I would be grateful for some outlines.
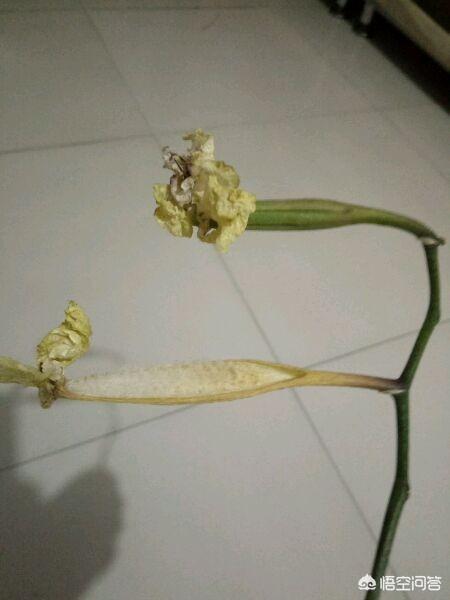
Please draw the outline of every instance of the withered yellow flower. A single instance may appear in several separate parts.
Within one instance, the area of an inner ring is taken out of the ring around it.
[[[81,307],[75,301],[70,301],[65,312],[66,318],[60,325],[49,332],[37,346],[37,361],[39,369],[46,377],[45,382],[40,386],[39,393],[42,406],[49,407],[56,397],[56,387],[64,378],[64,368],[82,356],[89,348],[92,331],[89,319]]]
[[[65,312],[65,320],[60,325],[49,332],[37,346],[37,367],[26,365],[10,357],[0,356],[0,383],[16,383],[26,387],[38,387],[42,407],[48,408],[58,396],[58,388],[65,382],[64,368],[83,355],[89,349],[90,339],[92,332],[89,319],[81,307],[77,303],[70,301]]]
[[[55,362],[64,367],[69,365],[85,353],[89,348],[90,338],[92,331],[89,319],[81,307],[75,301],[70,301],[65,312],[66,318],[60,325],[49,332],[41,341],[37,347],[37,356],[38,364],[41,369],[50,363]]]
[[[47,409],[58,397],[82,400],[169,405],[229,401],[253,396],[285,388],[316,385],[361,387],[390,392],[398,389],[398,381],[363,375],[322,371],[310,371],[293,366],[258,360],[245,359],[172,364],[122,370],[115,373],[96,375],[70,380],[65,377],[64,368],[88,351],[92,327],[87,316],[75,302],[70,302],[66,310],[66,317],[62,324],[48,333],[38,345],[38,368],[25,365],[9,357],[0,357],[0,383],[15,383],[25,386],[37,386],[42,407]]]
[[[256,199],[254,195],[239,188],[239,177],[234,168],[222,161],[215,160],[213,136],[198,129],[185,135],[183,139],[191,141],[191,145],[186,154],[182,155],[172,152],[165,147],[163,153],[165,167],[173,171],[169,185],[157,184],[152,188],[158,206],[155,212],[155,216],[159,224],[176,236],[191,237],[194,225],[198,227],[198,237],[202,242],[215,243],[220,252],[226,252],[231,244],[246,228],[249,216],[256,208]]]

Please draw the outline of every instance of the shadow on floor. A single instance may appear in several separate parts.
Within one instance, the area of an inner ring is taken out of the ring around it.
[[[122,503],[117,484],[107,465],[104,453],[99,464],[93,465],[70,480],[52,497],[43,497],[38,483],[27,479],[14,468],[5,470],[0,475],[1,500],[0,519],[0,597],[10,600],[73,600],[81,598],[83,594],[113,561],[122,520]],[[13,406],[2,409],[2,429],[4,433],[0,440],[0,452],[9,457],[14,457],[14,441],[15,427]],[[0,401],[5,401],[5,396],[0,396]]]
[[[369,37],[366,41],[379,51],[433,100],[448,112],[450,109],[450,98],[448,91],[450,84],[450,74],[446,72],[444,68],[380,14],[376,12],[369,30]],[[363,4],[363,0],[349,0],[344,14],[350,28],[352,22],[360,13]],[[323,5],[323,10],[327,11],[331,4],[331,0],[316,0]],[[330,14],[330,19],[339,18]]]
[[[439,63],[434,60],[401,32],[381,16],[375,15],[371,37],[368,41],[381,52],[434,101],[447,111],[450,109],[450,98],[448,92],[450,85],[450,76]]]

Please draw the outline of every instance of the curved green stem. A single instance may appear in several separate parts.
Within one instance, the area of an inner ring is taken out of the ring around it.
[[[247,229],[254,230],[314,230],[358,224],[371,224],[391,227],[403,230],[416,236],[423,244],[428,271],[430,292],[428,309],[423,323],[406,364],[399,379],[399,392],[392,395],[395,403],[397,430],[397,451],[395,479],[386,511],[372,569],[372,577],[376,580],[377,588],[367,592],[366,600],[377,600],[381,594],[380,579],[385,573],[403,507],[409,495],[408,466],[409,456],[409,391],[429,339],[440,318],[440,300],[438,258],[438,246],[445,241],[436,235],[430,228],[418,221],[399,214],[387,211],[327,200],[314,199],[280,201],[268,200],[258,201],[256,210],[249,218]]]
[[[438,253],[438,247],[431,245],[424,245],[424,250],[426,259],[429,281],[429,286],[430,292],[428,309],[423,323],[405,367],[399,379],[407,386],[410,386],[414,377],[427,344],[435,327],[438,323],[440,319],[440,291],[439,276]]]
[[[371,224],[392,227],[406,231],[422,239],[428,239],[437,244],[444,243],[430,228],[420,222],[400,214],[380,209],[371,208],[335,201],[319,199],[306,199],[302,200],[261,200],[256,202],[256,211],[250,215],[247,226],[248,230],[311,230],[331,228],[357,224]]]

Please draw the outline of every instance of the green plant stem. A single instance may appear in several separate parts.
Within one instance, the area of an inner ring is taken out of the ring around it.
[[[375,558],[372,569],[372,576],[379,584],[379,579],[384,575],[388,562],[396,531],[403,507],[409,495],[408,467],[409,457],[409,391],[421,359],[432,333],[440,318],[440,293],[437,246],[425,246],[424,247],[429,278],[429,303],[426,315],[404,369],[399,379],[406,391],[392,396],[395,403],[397,427],[397,451],[396,472],[393,486],[385,515]],[[380,597],[381,591],[378,584],[377,589],[369,591],[366,596],[366,600],[376,600]]]
[[[376,589],[368,591],[366,595],[366,600],[376,600],[381,596],[380,578],[385,574],[398,525],[404,505],[409,495],[410,489],[408,475],[409,451],[409,390],[392,396],[395,403],[397,431],[397,449],[396,470],[394,482],[385,514],[382,528],[378,542],[376,554],[372,568],[371,574],[377,583]]]
[[[424,245],[424,250],[426,259],[429,281],[429,286],[430,292],[427,313],[412,350],[402,373],[400,379],[406,386],[410,387],[427,344],[435,327],[438,323],[440,319],[440,291],[439,276],[438,253],[438,247],[434,245]]]
[[[429,228],[420,222],[397,213],[327,200],[315,199],[303,200],[267,200],[257,201],[257,209],[249,218],[247,229],[254,230],[316,230],[358,224],[371,224],[391,227],[403,230],[416,236],[423,244],[428,272],[430,293],[428,309],[423,323],[402,373],[398,380],[399,392],[391,394],[395,404],[397,431],[397,449],[395,478],[385,515],[372,569],[372,577],[377,581],[377,588],[367,592],[366,600],[377,600],[381,594],[379,582],[387,567],[396,532],[404,505],[409,495],[409,392],[415,375],[430,337],[440,318],[440,301],[438,257],[438,245],[445,242]]]
[[[247,226],[248,230],[313,230],[331,228],[357,224],[370,224],[386,226],[404,230],[420,238],[429,238],[439,244],[444,242],[429,228],[420,222],[400,214],[388,211],[328,200],[318,199],[305,199],[303,200],[261,200],[256,202],[256,211],[250,215]]]

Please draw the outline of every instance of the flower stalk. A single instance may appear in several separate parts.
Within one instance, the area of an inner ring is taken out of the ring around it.
[[[429,303],[425,318],[403,371],[399,379],[405,390],[401,393],[392,395],[395,405],[397,429],[397,453],[395,477],[384,519],[372,570],[372,575],[377,582],[383,575],[387,566],[401,512],[410,492],[408,469],[409,459],[409,391],[430,337],[440,318],[440,289],[438,259],[438,247],[434,245],[424,245],[424,249],[429,279]],[[365,600],[377,600],[381,593],[380,588],[368,592]]]
[[[414,235],[429,245],[438,245],[443,243],[442,238],[438,237],[430,228],[418,221],[394,212],[335,201],[320,199],[304,199],[300,200],[260,200],[256,202],[256,211],[249,215],[247,230],[314,230],[332,228],[358,224],[371,224],[391,227],[403,230]]]
[[[356,387],[391,393],[399,389],[399,382],[395,380],[360,374],[307,370],[287,365],[256,360],[226,360],[195,363],[183,363],[167,365],[159,365],[144,369],[132,369],[110,374],[89,376],[76,380],[64,380],[58,386],[56,392],[58,397],[78,400],[163,405],[198,404],[229,401],[251,397],[278,390],[295,387],[315,386]]]
[[[409,477],[409,398],[411,385],[431,335],[440,318],[440,294],[438,256],[438,246],[446,242],[423,223],[400,214],[388,211],[328,200],[314,199],[304,200],[262,200],[256,202],[256,211],[249,216],[247,229],[263,231],[280,230],[310,230],[323,229],[360,224],[370,224],[400,229],[417,237],[422,243],[425,254],[429,280],[429,304],[425,318],[404,369],[397,381],[399,389],[391,392],[395,405],[397,432],[397,451],[395,476],[383,523],[372,570],[372,576],[377,583],[377,587],[367,593],[366,600],[377,600],[381,594],[379,580],[385,573],[403,508],[410,492]]]
[[[392,395],[395,404],[397,435],[397,453],[395,477],[385,514],[372,569],[372,576],[378,584],[381,578],[385,573],[403,508],[409,496],[410,491],[409,476],[409,391],[407,390],[401,393]],[[381,594],[380,586],[378,585],[375,589],[367,591],[366,600],[377,600]]]

